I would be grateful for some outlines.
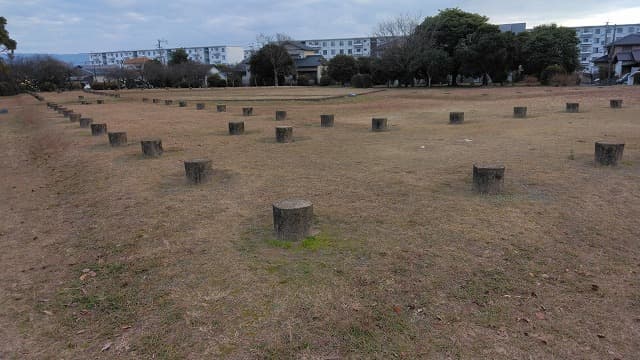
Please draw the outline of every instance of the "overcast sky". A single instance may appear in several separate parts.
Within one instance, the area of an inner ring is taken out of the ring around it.
[[[369,36],[378,22],[402,14],[428,16],[436,14],[439,9],[454,7],[488,16],[493,23],[526,22],[528,27],[553,22],[566,26],[597,25],[608,21],[619,24],[640,23],[640,3],[636,0],[611,0],[517,1],[487,0],[483,1],[365,0],[184,0],[0,0],[0,16],[7,17],[9,34],[18,42],[18,52],[65,53],[154,48],[157,39],[166,39],[169,47],[216,45],[231,45],[246,46],[253,42],[258,33],[285,33],[297,39],[363,36]]]

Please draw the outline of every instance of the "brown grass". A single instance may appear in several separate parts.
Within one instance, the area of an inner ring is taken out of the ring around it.
[[[0,224],[0,358],[125,358],[420,359],[549,359],[633,359],[640,351],[639,228],[640,204],[639,87],[559,88],[534,87],[481,89],[401,89],[333,100],[302,102],[277,99],[314,98],[347,94],[353,89],[308,88],[122,91],[121,99],[107,98],[106,104],[78,105],[76,92],[44,95],[47,100],[62,103],[99,122],[106,122],[110,131],[127,131],[130,147],[110,148],[105,137],[94,137],[26,96],[3,99],[11,113],[0,118],[2,220]],[[308,198],[315,204],[317,236],[295,244],[276,241],[271,235],[271,202],[288,197]],[[481,197],[471,192],[471,169],[473,162],[498,162],[507,166],[505,194]],[[623,163],[613,169],[593,166],[593,142],[600,139],[626,141]],[[216,171],[212,183],[192,187],[184,180],[183,159],[211,157]],[[142,137],[161,137],[166,153],[159,159],[141,159],[139,141]],[[294,144],[275,144],[273,127],[282,124],[294,125]],[[197,112],[193,100],[216,102],[229,98],[227,113],[216,113],[213,106]],[[371,116],[388,117],[393,128],[381,134],[369,131]],[[227,121],[246,120],[246,135],[234,137],[226,135]],[[190,101],[187,108],[140,102],[143,97]],[[335,113],[336,128],[319,128],[319,114]],[[456,126],[447,124],[449,111],[465,111],[465,124]],[[512,119],[512,106],[528,106],[528,119]],[[565,102],[580,102],[581,114],[563,113]],[[624,98],[624,109],[608,108],[609,98]],[[288,110],[288,121],[274,122],[275,109]],[[241,106],[253,105],[255,117],[242,118]]]

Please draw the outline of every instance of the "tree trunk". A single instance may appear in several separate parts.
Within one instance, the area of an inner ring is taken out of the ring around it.
[[[428,76],[428,87],[431,88],[432,80],[432,78],[429,74]]]
[[[278,87],[278,76],[277,69],[274,65],[274,83],[275,87]]]

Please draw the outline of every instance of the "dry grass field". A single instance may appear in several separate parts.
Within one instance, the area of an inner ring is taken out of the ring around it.
[[[93,104],[79,105],[77,91],[43,96],[108,125],[109,131],[127,131],[129,146],[110,148],[106,136],[95,137],[28,95],[0,99],[9,112],[0,116],[0,247],[0,359],[639,359],[640,345],[640,87],[584,88],[392,89],[366,95],[320,100],[348,94],[354,89],[300,88],[173,90],[121,91],[121,98],[84,94]],[[294,243],[273,239],[271,203],[284,198],[303,198],[314,202],[316,236]],[[505,193],[492,196],[475,194],[470,187],[473,163],[505,164]],[[593,157],[595,140],[625,141],[623,162],[615,167],[595,167]],[[211,182],[195,186],[185,182],[183,160],[210,157],[215,171]],[[160,137],[166,152],[158,159],[142,159],[139,139]],[[293,125],[295,143],[275,143],[275,125]],[[392,129],[378,133],[369,131],[372,117],[388,117]],[[245,120],[246,135],[228,136],[227,121]],[[449,111],[465,111],[465,124],[448,125]],[[335,128],[320,128],[319,115],[335,113]],[[529,106],[527,119],[513,119],[513,106]],[[581,113],[564,113],[564,103],[580,101]],[[141,102],[142,97],[174,100],[174,106]],[[623,109],[609,109],[611,98],[625,99]],[[287,109],[289,119],[276,123],[273,113]],[[242,118],[241,106],[254,106],[254,116]],[[227,113],[216,113],[214,104],[225,101]],[[195,110],[195,101],[208,104],[204,111]],[[188,100],[188,107],[179,108],[176,100]]]

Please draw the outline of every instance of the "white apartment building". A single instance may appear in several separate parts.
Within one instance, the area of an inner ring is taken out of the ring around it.
[[[241,62],[244,56],[244,51],[242,47],[236,46],[208,46],[206,47],[184,47],[183,49],[187,52],[189,59],[198,62],[205,64],[235,64]],[[121,65],[125,60],[133,58],[144,57],[152,59],[156,59],[166,64],[169,60],[170,54],[179,48],[172,48],[170,49],[158,49],[132,50],[105,52],[90,53],[90,64],[106,66]]]
[[[300,43],[316,50],[317,54],[322,56],[326,59],[330,59],[337,55],[343,54],[358,57],[369,57],[374,53],[377,45],[377,39],[374,37],[358,37],[354,38],[321,39],[315,40],[299,40]]]
[[[607,54],[607,45],[618,39],[631,34],[640,33],[640,23],[637,24],[609,25],[583,26],[581,27],[573,27],[579,40],[579,60],[585,72],[593,73],[597,73],[597,67],[592,61]]]

